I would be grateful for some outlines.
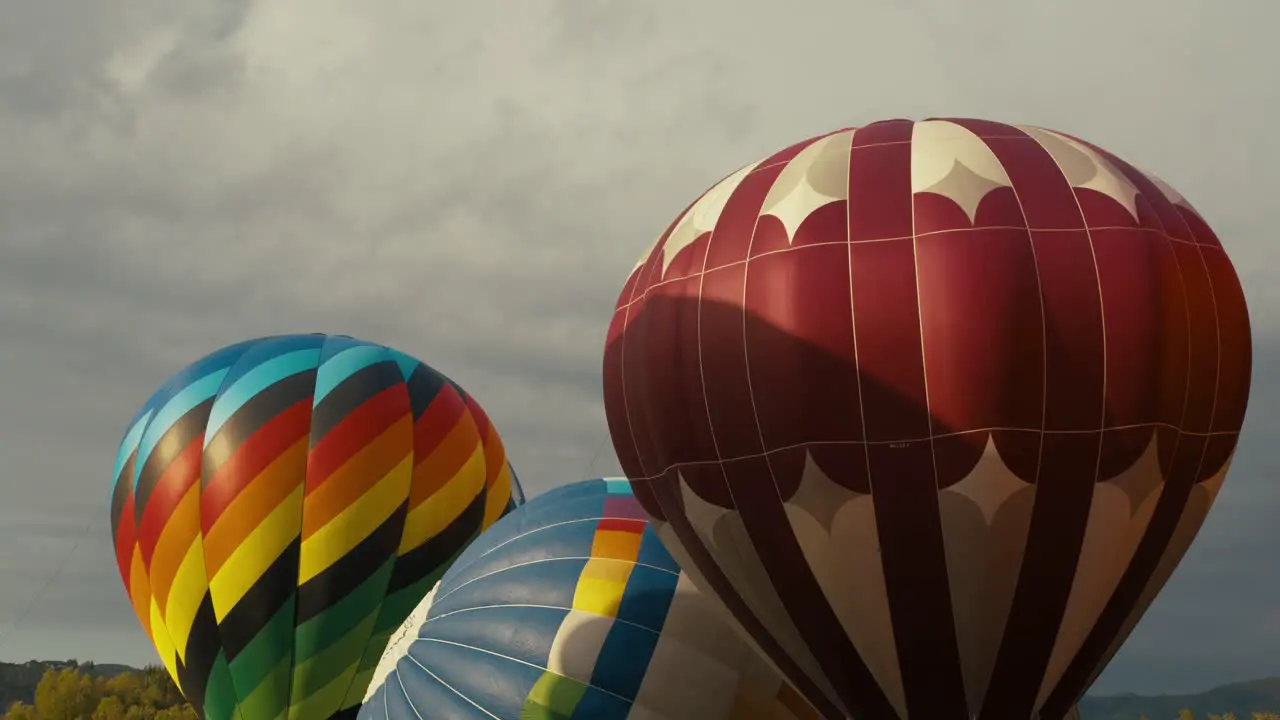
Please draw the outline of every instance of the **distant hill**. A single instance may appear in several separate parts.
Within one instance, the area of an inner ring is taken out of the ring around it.
[[[47,670],[59,670],[67,668],[76,668],[85,673],[95,677],[111,677],[129,672],[134,672],[135,668],[126,665],[112,664],[79,663],[75,660],[57,661],[41,661],[34,660],[19,664],[0,662],[0,713],[15,702],[33,703],[36,688],[41,678]]]
[[[1079,704],[1082,720],[1137,720],[1144,714],[1151,720],[1175,720],[1182,709],[1190,709],[1198,720],[1203,720],[1211,713],[1219,715],[1233,713],[1241,720],[1251,718],[1254,712],[1268,711],[1280,713],[1280,678],[1267,678],[1222,686],[1199,694],[1144,696],[1129,694],[1109,696],[1086,697]]]

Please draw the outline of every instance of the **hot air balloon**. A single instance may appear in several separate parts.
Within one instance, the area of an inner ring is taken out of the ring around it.
[[[435,584],[454,557],[515,498],[521,498],[497,435],[475,402],[443,374],[396,350],[343,336],[295,335],[256,339],[220,349],[177,373],[148,400],[129,426],[115,462],[111,522],[119,570],[138,617],[169,672],[201,717],[207,720],[354,717],[388,637]]]
[[[727,613],[693,587],[647,525],[625,479],[600,479],[571,484],[537,497],[487,530],[458,560],[398,632],[378,665],[361,720],[458,720],[587,718],[604,720],[816,720],[817,715],[725,621]]]
[[[1055,131],[971,119],[889,120],[811,138],[739,170],[716,184],[679,216],[633,270],[617,303],[604,354],[606,410],[614,447],[640,501],[684,570],[724,602],[738,623],[826,717],[866,720],[1060,720],[1111,659],[1190,545],[1224,480],[1245,414],[1252,364],[1249,319],[1240,282],[1223,248],[1203,217],[1172,187],[1095,145]]]

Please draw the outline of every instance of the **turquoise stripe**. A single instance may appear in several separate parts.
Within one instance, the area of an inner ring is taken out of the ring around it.
[[[422,363],[417,359],[393,349],[388,349],[388,353],[400,368],[405,381],[408,381],[411,376]]]
[[[127,432],[119,447],[112,477],[112,493],[113,495],[121,472],[130,455],[137,449],[143,433],[153,413],[153,410],[147,410],[134,424]]]
[[[320,365],[317,376],[313,407],[318,406],[325,397],[350,376],[369,366],[387,359],[388,352],[386,348],[376,345],[360,345],[339,352]]]
[[[607,494],[612,495],[633,495],[629,482],[624,478],[602,478],[606,486]]]
[[[251,399],[267,388],[291,376],[317,368],[321,352],[318,347],[283,354],[266,361],[247,371],[220,393],[213,406],[207,425],[204,441],[206,448],[208,443],[231,416]]]
[[[154,420],[147,428],[142,438],[137,460],[135,464],[133,481],[135,488],[142,468],[155,446],[172,425],[192,409],[216,395],[229,368],[223,368],[195,381],[176,394],[155,416]]]

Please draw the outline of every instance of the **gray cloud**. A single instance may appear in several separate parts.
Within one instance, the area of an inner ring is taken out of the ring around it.
[[[1267,29],[1278,19],[1268,5],[1079,1],[1050,8],[1019,1],[812,3],[810,9],[760,2],[383,2],[375,11],[337,2],[141,2],[124,9],[77,0],[0,2],[0,363],[0,456],[6,460],[0,508],[0,655],[144,662],[153,658],[117,585],[105,524],[97,520],[72,554],[83,523],[101,516],[116,442],[134,408],[170,371],[217,346],[259,333],[324,330],[368,337],[415,353],[462,382],[491,411],[530,490],[618,469],[606,440],[599,394],[600,349],[615,295],[633,261],[689,199],[730,169],[808,134],[885,117],[975,114],[1060,128],[1099,142],[1175,183],[1215,224],[1243,271],[1258,336],[1255,400],[1236,469],[1199,543],[1098,687],[1163,691],[1272,672],[1280,636],[1280,580],[1264,566],[1280,545],[1271,510],[1280,504],[1271,457],[1280,391],[1266,370],[1280,362],[1280,248],[1271,240],[1277,142],[1270,118],[1277,107],[1276,62]],[[69,556],[57,581],[6,639],[40,583]]]

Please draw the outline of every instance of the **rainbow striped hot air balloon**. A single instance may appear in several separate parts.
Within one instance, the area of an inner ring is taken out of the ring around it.
[[[724,620],[728,613],[695,589],[659,541],[624,480],[593,480],[566,486],[537,497],[486,531],[459,559],[398,632],[380,662],[359,720],[753,720],[807,720],[819,717]]]
[[[176,374],[146,402],[128,429],[115,464],[111,519],[119,570],[138,617],[166,667],[199,714],[208,720],[353,717],[390,635],[473,538],[523,497],[493,426],[475,401],[445,376],[397,350],[343,336],[293,335],[256,339],[217,350]]]

